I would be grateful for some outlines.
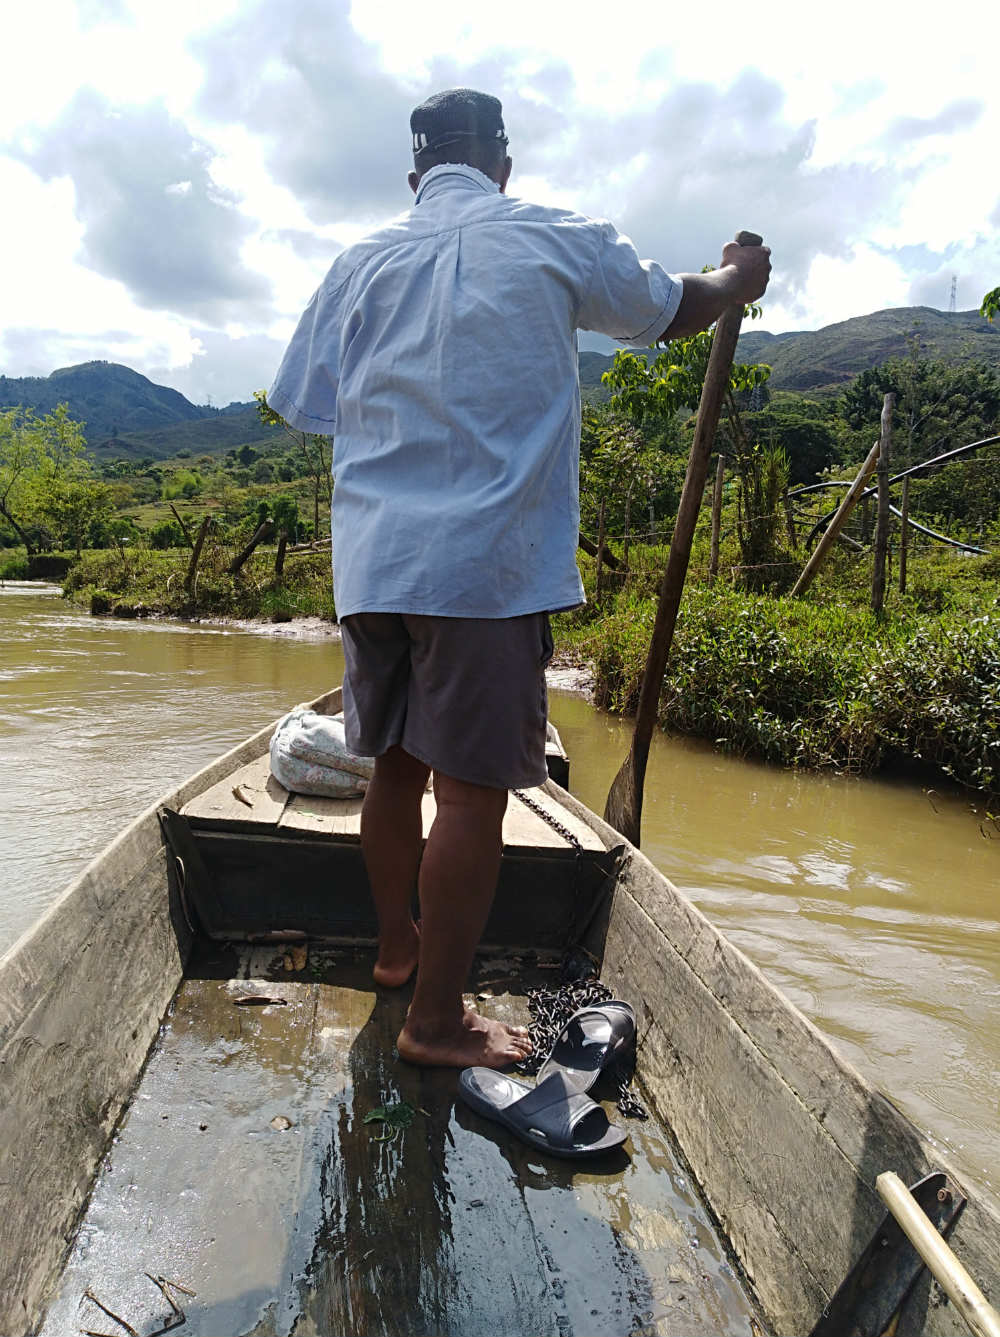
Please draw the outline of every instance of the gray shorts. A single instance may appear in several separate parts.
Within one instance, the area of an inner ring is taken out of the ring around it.
[[[437,772],[460,780],[499,789],[530,787],[543,783],[547,776],[545,753],[547,698],[544,670],[554,651],[547,612],[506,619],[459,618],[388,613],[358,613],[342,619],[341,628],[345,667],[343,700],[346,742],[357,754],[378,757],[396,744]]]

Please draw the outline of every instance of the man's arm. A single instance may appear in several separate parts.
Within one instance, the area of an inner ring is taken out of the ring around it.
[[[658,338],[657,342],[665,342],[690,335],[706,329],[732,304],[744,304],[757,300],[765,292],[771,268],[769,247],[740,246],[736,243],[728,243],[723,250],[721,267],[706,273],[681,275],[683,286],[681,302],[671,323]]]

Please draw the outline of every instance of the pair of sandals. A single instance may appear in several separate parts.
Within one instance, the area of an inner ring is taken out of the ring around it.
[[[465,1103],[482,1115],[500,1123],[524,1141],[548,1154],[572,1159],[604,1153],[622,1145],[627,1136],[625,1130],[610,1124],[603,1108],[587,1094],[605,1070],[620,1060],[635,1043],[635,1019],[633,1009],[623,1001],[611,1000],[603,1004],[580,1009],[569,1019],[540,1070],[534,1087],[498,1071],[482,1067],[466,1068],[459,1076],[459,1094]]]

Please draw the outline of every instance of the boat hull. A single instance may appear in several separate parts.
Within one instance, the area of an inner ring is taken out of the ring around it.
[[[553,874],[558,913],[545,903],[545,869],[518,900],[523,871],[511,873],[491,938],[507,957],[541,945],[530,968],[555,963],[569,946],[591,953],[610,987],[634,1006],[638,1021],[638,1074],[644,1091],[675,1144],[672,1177],[692,1177],[767,1321],[778,1335],[809,1333],[884,1215],[874,1179],[889,1168],[911,1183],[935,1168],[934,1150],[902,1114],[837,1054],[827,1040],[643,855],[552,781],[540,801],[589,839],[591,881],[564,876],[580,862],[576,849],[541,848],[538,826],[504,856],[511,871],[527,850]],[[168,1092],[170,1029],[160,1028],[174,999],[215,998],[191,1024],[236,1027],[230,1041],[239,1048],[254,1026],[292,1027],[292,1006],[243,1024],[232,1001],[233,980],[190,969],[212,939],[199,928],[198,842],[217,841],[208,883],[231,888],[221,938],[241,937],[234,915],[240,879],[256,866],[253,841],[278,840],[282,853],[316,861],[327,855],[354,869],[335,932],[322,935],[322,903],[310,901],[295,924],[275,922],[272,878],[258,877],[254,929],[358,942],[370,940],[371,922],[353,836],[317,808],[281,817],[290,829],[266,837],[240,828],[246,803],[212,827],[204,796],[232,788],[228,778],[265,756],[271,725],[147,809],[70,887],[37,926],[0,961],[0,1056],[4,1177],[0,1187],[0,1332],[38,1332],[101,1159],[144,1069]],[[351,1030],[330,1073],[360,1091],[336,1118],[353,1128],[364,1102],[392,1088],[434,1113],[423,1158],[435,1163],[479,1142],[455,1141],[454,1074],[422,1074],[390,1060],[396,1002]],[[956,1252],[994,1304],[1000,1296],[1000,1213],[983,1185],[965,1184],[969,1201],[950,1238]],[[361,1302],[380,1274],[336,1292],[336,1254],[306,1259],[327,1287],[298,1330],[323,1332],[335,1313],[355,1331],[411,1331]],[[643,1251],[654,1237],[660,1250],[677,1232],[683,1212],[642,1196],[634,1179],[635,1207],[606,1238],[631,1239],[644,1264],[621,1286],[635,1288],[663,1259]],[[965,1328],[924,1276],[904,1306],[896,1336],[960,1333]],[[172,1141],[155,1121],[170,1118],[169,1096],[161,1113],[134,1101],[125,1132],[149,1122],[146,1145],[195,1164],[214,1125],[207,1119]],[[296,975],[293,959],[287,988],[311,1026],[344,985],[322,967],[313,980]],[[473,1285],[469,1251],[436,1252],[426,1241],[422,1253],[438,1259],[432,1285],[443,1297]],[[487,1327],[480,1307],[437,1312],[440,1332],[511,1332],[511,1311],[493,1309],[499,1328]],[[494,1144],[517,1179],[512,1202],[527,1205],[536,1163],[499,1138]],[[351,1218],[350,1196],[369,1168],[362,1142],[353,1187],[345,1181],[322,1210]],[[185,818],[193,851],[167,840],[159,815],[166,809]],[[569,1331],[587,1330],[569,1309],[524,1309]],[[243,976],[280,949],[237,946]],[[57,1306],[82,1277],[79,1235]],[[511,1249],[502,1292],[515,1292],[523,1242]],[[678,1312],[662,1303],[648,1331],[677,1330]],[[393,1180],[414,1220],[429,1200]],[[480,1271],[508,1247],[493,1236],[480,1253]],[[629,1191],[624,1176],[607,1201],[624,1211]],[[568,1168],[556,1186],[572,1195],[582,1181]],[[665,1156],[636,1134],[637,1159]],[[538,1241],[542,1216],[517,1226]],[[688,1331],[721,1332],[705,1314]],[[448,1212],[450,1238],[470,1220]],[[393,1274],[392,1248],[373,1254]],[[293,1191],[285,1206],[297,1221],[300,1205]],[[339,692],[313,704],[335,711]],[[485,1200],[466,1185],[467,1209]],[[537,1285],[566,1284],[542,1270]],[[101,1184],[114,1186],[113,1167],[106,1166]],[[296,1175],[321,1174],[303,1160]]]

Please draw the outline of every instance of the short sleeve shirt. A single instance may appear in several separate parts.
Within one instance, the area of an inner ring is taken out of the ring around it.
[[[369,611],[498,618],[575,606],[584,600],[577,567],[580,406],[576,330],[594,330],[632,344],[649,344],[671,323],[681,299],[682,283],[654,262],[641,261],[633,245],[608,223],[506,196],[483,174],[472,167],[442,164],[422,177],[413,209],[339,255],[300,319],[267,400],[293,429],[333,437],[333,570],[338,617]]]

